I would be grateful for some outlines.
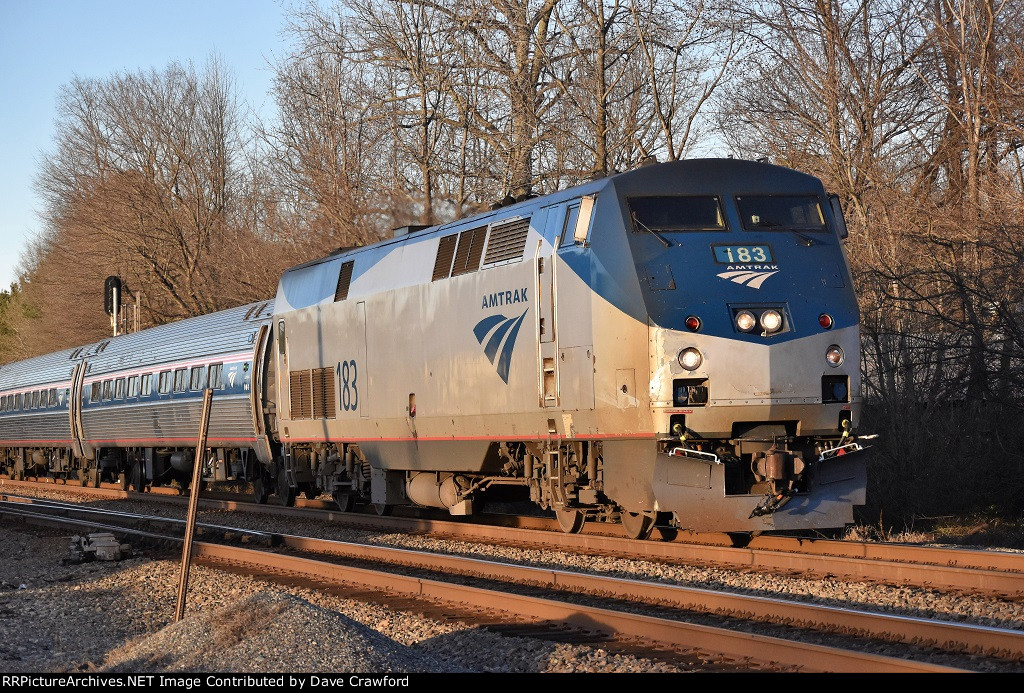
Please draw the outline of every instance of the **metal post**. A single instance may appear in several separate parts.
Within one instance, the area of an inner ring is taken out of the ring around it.
[[[190,499],[186,521],[186,529],[181,567],[179,578],[178,595],[176,612],[174,622],[180,621],[184,615],[185,603],[191,560],[191,554],[202,469],[205,458],[207,437],[213,392],[211,388],[206,388],[204,392],[201,421],[195,456],[192,484],[190,491]]]

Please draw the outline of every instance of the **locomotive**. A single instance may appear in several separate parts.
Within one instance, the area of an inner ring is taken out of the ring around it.
[[[361,502],[384,514],[401,504],[436,508],[471,516],[488,500],[527,502],[553,513],[564,532],[579,532],[586,521],[619,521],[628,536],[647,539],[656,523],[698,531],[750,532],[836,528],[853,521],[853,507],[865,503],[866,453],[854,436],[861,403],[858,309],[844,246],[847,233],[839,203],[813,176],[770,164],[736,159],[695,159],[645,166],[541,197],[529,197],[442,225],[396,229],[393,239],[343,250],[285,271],[275,298],[0,367],[0,462],[11,474],[54,474],[94,481],[109,474],[136,488],[188,478],[203,388],[214,390],[205,472],[208,478],[250,480],[257,500],[293,504],[297,494],[329,494],[344,512]]]

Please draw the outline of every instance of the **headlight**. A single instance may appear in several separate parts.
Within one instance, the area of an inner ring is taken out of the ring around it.
[[[760,324],[766,333],[772,333],[778,331],[782,326],[782,316],[778,311],[769,309],[763,312],[760,319]]]
[[[830,345],[826,351],[825,358],[827,363],[832,367],[839,367],[844,361],[845,357],[844,352],[840,346],[836,345]]]
[[[754,328],[756,324],[756,317],[749,311],[744,310],[737,313],[735,320],[737,328],[743,332],[748,332]]]
[[[701,364],[703,360],[702,355],[698,349],[691,347],[683,349],[679,354],[678,359],[680,364],[685,370],[690,371],[696,370]]]

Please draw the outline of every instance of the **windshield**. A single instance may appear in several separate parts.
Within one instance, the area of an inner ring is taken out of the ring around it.
[[[812,195],[787,195],[759,196],[750,195],[735,198],[745,230],[800,230],[825,231],[825,220],[817,197]]]
[[[682,231],[725,230],[725,221],[718,198],[712,196],[654,196],[631,198],[629,204],[636,232],[651,231]]]

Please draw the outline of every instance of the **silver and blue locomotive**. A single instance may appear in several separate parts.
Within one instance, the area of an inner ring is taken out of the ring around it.
[[[48,448],[8,428],[21,414],[0,413],[0,440],[22,437],[7,447],[7,459],[66,458],[70,467],[125,469],[142,485],[190,464],[181,431],[198,424],[194,410],[147,401],[147,416],[119,417],[125,430],[77,436],[75,428],[89,419],[92,386],[108,382],[152,372],[187,370],[189,393],[215,381],[210,365],[230,351],[246,372],[248,419],[215,390],[215,411],[238,427],[219,435],[206,463],[223,474],[252,478],[258,501],[328,493],[347,511],[358,501],[385,511],[405,503],[472,515],[489,499],[528,501],[554,513],[565,531],[579,531],[587,520],[620,521],[629,536],[644,538],[657,523],[701,531],[747,532],[842,527],[865,498],[865,455],[853,436],[860,405],[858,310],[843,243],[846,232],[839,205],[814,177],[764,163],[725,158],[655,164],[434,227],[399,229],[391,239],[310,262],[283,273],[275,301],[215,314],[245,342],[207,355],[201,353],[213,327],[200,318],[179,322],[181,334],[193,333],[197,352],[176,354],[146,348],[144,335],[172,329],[167,326],[108,341],[110,353],[135,354],[121,367],[97,346],[42,358],[64,362],[71,445]],[[0,397],[23,390],[30,361],[0,367]],[[27,387],[61,387],[48,374]]]

